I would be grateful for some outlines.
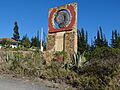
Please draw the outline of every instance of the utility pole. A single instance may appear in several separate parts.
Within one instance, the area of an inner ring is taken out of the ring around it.
[[[43,40],[42,42],[43,38],[43,26],[41,29],[40,37],[41,35],[40,40],[40,51],[43,52]]]

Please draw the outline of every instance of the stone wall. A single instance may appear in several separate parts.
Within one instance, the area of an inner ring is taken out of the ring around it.
[[[47,51],[53,49],[55,45],[55,36],[57,35],[53,34],[48,34],[47,40],[46,49]]]
[[[46,64],[50,64],[51,61],[53,57],[54,52],[52,51],[44,51],[43,53],[43,57],[46,62]]]
[[[65,34],[65,51],[67,52],[71,55],[72,54],[74,54],[74,52],[77,52],[77,40],[76,36],[77,38],[76,34],[77,36],[76,32],[68,32],[66,33]]]

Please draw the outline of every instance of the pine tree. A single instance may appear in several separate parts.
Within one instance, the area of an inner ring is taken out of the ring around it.
[[[37,43],[36,41],[37,45],[38,49],[40,47],[39,43],[40,45],[39,38],[39,29],[37,32]]]
[[[93,51],[95,48],[93,40],[91,39],[90,51]]]
[[[39,42],[37,37],[35,36],[36,37],[32,37],[31,42],[31,46],[38,47],[39,46]]]
[[[99,30],[97,32],[97,39],[95,41],[95,46],[101,46],[101,42]]]
[[[40,47],[39,43],[40,45],[39,36],[39,31],[37,31],[37,36],[31,38],[31,46],[38,47],[39,48]]]
[[[107,47],[108,47],[108,43],[106,38],[104,33],[103,44],[102,46]]]
[[[19,34],[19,30],[18,32],[19,28],[17,22],[15,22],[14,25],[15,25],[13,29],[14,33],[13,34],[12,40],[13,39],[17,41],[19,41],[20,37]]]
[[[82,27],[81,32],[79,29],[78,32],[78,50],[80,53],[84,53],[83,52],[88,50],[88,35],[87,31],[85,36],[84,29]]]
[[[31,45],[30,41],[26,33],[25,37],[24,35],[21,41],[22,45],[27,48],[29,48]]]
[[[102,46],[107,47],[108,47],[108,43],[106,38],[104,34],[102,32],[102,28],[100,26],[99,29],[97,32],[97,37],[93,39],[95,39],[94,43],[95,47],[104,47]]]
[[[114,30],[113,32],[112,30],[112,34],[111,45],[112,48],[120,48],[120,34],[116,31],[118,30]]]

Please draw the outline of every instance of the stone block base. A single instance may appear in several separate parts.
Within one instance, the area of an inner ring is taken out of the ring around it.
[[[70,59],[70,56],[74,54],[76,51],[77,53],[77,31],[75,30],[73,31],[69,32],[71,31],[66,32],[68,31],[64,32],[62,32],[50,34],[48,34],[47,40],[46,51],[47,49],[45,57],[48,59],[45,59],[49,61],[48,62],[52,60],[49,60],[53,58],[52,57],[53,52],[59,51],[63,51],[67,52],[67,53]]]

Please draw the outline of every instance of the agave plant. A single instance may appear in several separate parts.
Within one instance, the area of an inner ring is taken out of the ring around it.
[[[85,54],[85,50],[83,54],[78,53],[74,53],[73,58],[74,67],[75,65],[77,68],[82,67],[82,66],[86,61],[86,59],[84,55]]]

